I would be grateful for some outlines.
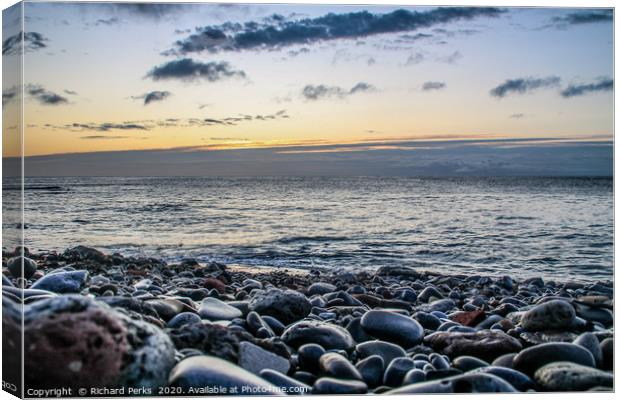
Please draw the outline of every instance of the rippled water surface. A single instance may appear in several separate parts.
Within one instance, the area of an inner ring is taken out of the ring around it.
[[[91,245],[107,251],[161,257],[171,260],[185,257],[266,266],[372,269],[385,265],[423,265],[424,269],[457,273],[509,274],[513,276],[542,276],[554,279],[611,279],[613,271],[613,183],[612,179],[525,178],[76,178],[31,178],[26,181],[26,245],[32,250],[61,250],[77,244]],[[16,203],[9,201],[18,191],[10,190],[14,182],[5,179],[5,248],[12,245],[10,238],[19,232],[10,217]]]

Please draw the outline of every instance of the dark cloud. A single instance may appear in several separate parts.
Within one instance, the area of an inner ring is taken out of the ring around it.
[[[66,89],[65,88],[64,93],[65,93],[69,95],[78,95],[78,93],[74,91]]]
[[[47,105],[57,105],[66,104],[69,102],[67,98],[46,89],[43,86],[34,84],[27,84],[26,87],[26,93],[37,100],[40,104]]]
[[[9,103],[17,98],[18,92],[18,87],[14,86],[13,87],[3,90],[2,95],[2,104],[3,106]]]
[[[246,76],[245,72],[240,70],[235,70],[228,62],[209,62],[205,63],[188,58],[184,58],[164,63],[155,67],[146,75],[156,81],[158,80],[177,79],[186,81],[205,80],[213,82],[228,78],[234,77],[245,78]]]
[[[87,140],[114,139],[121,139],[130,138],[127,136],[118,136],[98,135],[90,135],[88,136],[83,136],[79,138],[82,139]]]
[[[458,51],[456,51],[448,55],[439,57],[438,56],[437,61],[442,62],[449,64],[455,64],[463,57],[461,53]]]
[[[491,95],[498,98],[502,98],[512,93],[523,94],[541,88],[557,87],[560,82],[560,78],[556,76],[548,76],[550,77],[538,78],[530,77],[513,79],[509,79],[489,91]]]
[[[280,110],[272,114],[258,114],[254,115],[242,114],[221,118],[215,118],[211,117],[203,118],[173,118],[150,120],[93,123],[89,122],[85,123],[76,122],[62,125],[57,125],[47,124],[42,127],[55,130],[66,130],[76,132],[92,131],[99,132],[107,132],[116,130],[127,131],[133,130],[144,131],[149,131],[157,127],[168,128],[202,127],[217,126],[235,126],[241,123],[253,121],[265,121],[285,119],[290,118],[286,110]]]
[[[551,21],[553,26],[564,28],[568,26],[575,25],[602,23],[609,23],[613,22],[613,9],[602,9],[598,10],[585,10],[571,13],[561,16],[553,17]]]
[[[377,90],[374,86],[365,82],[360,82],[348,90],[338,86],[330,86],[321,84],[319,85],[306,85],[302,91],[302,96],[307,100],[313,101],[325,98],[342,98],[359,93],[368,92],[372,92]]]
[[[301,45],[330,40],[361,38],[380,34],[406,32],[441,24],[462,20],[469,20],[479,17],[497,17],[504,11],[498,8],[470,7],[446,7],[423,11],[412,11],[401,9],[385,14],[375,14],[365,11],[339,14],[331,13],[321,17],[292,20],[287,19],[256,22],[252,21],[241,24],[228,22],[224,24],[197,28],[196,33],[176,42],[174,51],[180,54],[206,51],[214,53],[222,51],[235,51],[255,49],[274,49],[294,45]]]
[[[46,43],[48,40],[45,36],[37,32],[24,32],[23,37],[24,43],[23,47],[25,51],[36,51],[47,47]],[[9,37],[3,41],[3,48],[2,55],[12,55],[21,54],[22,48],[22,31],[17,34]]]
[[[178,13],[185,10],[191,6],[191,4],[158,3],[117,3],[112,5],[114,7],[119,11],[124,12],[139,17],[155,19],[160,19],[164,17]]]
[[[582,84],[576,84],[570,85],[561,92],[561,95],[566,98],[581,96],[589,93],[598,92],[609,91],[613,90],[614,83],[613,79],[606,78],[594,83]]]
[[[139,99],[144,101],[144,105],[147,105],[155,101],[162,101],[169,97],[173,93],[171,93],[167,91],[152,91],[139,96],[132,96],[133,99]]]
[[[145,131],[151,129],[144,125],[137,123],[131,122],[119,123],[115,123],[105,122],[103,123],[74,123],[62,126],[56,128],[62,128],[77,131],[91,131],[106,132],[114,130],[136,130]]]
[[[523,113],[515,113],[510,115],[510,118],[515,119],[521,119],[525,117],[525,114]]]
[[[446,87],[446,83],[437,81],[426,81],[422,86],[422,90],[425,91],[440,90],[445,88]]]

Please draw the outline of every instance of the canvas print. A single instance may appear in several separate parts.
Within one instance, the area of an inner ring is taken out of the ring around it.
[[[2,41],[2,267],[3,391],[26,398],[77,397],[284,395],[380,395],[438,393],[613,391],[614,273],[613,247],[614,8],[416,5],[365,4],[121,3],[24,1],[3,10]]]

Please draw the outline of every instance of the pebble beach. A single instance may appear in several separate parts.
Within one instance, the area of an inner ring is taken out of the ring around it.
[[[150,396],[356,394],[600,391],[613,391],[613,281],[583,282],[461,274],[444,274],[403,266],[384,266],[373,272],[335,272],[236,267],[214,262],[205,264],[189,258],[173,265],[157,259],[108,254],[87,246],[78,246],[59,253],[30,253],[27,249],[3,252],[3,325],[5,354],[19,354],[20,318],[23,302],[25,388],[37,397],[48,397],[55,390],[70,390],[68,397],[146,395]]]

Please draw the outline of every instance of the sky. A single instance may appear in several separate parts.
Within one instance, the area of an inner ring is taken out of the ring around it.
[[[363,6],[203,4],[25,3],[24,42],[22,46],[18,11],[10,9],[3,14],[3,157],[19,156],[19,106],[24,98],[24,153],[31,161],[26,172],[33,175],[252,175],[256,174],[365,175],[541,174],[556,175],[612,175],[613,159],[613,12],[609,9]],[[18,66],[23,55],[24,90],[21,94],[18,75],[5,66]]]

